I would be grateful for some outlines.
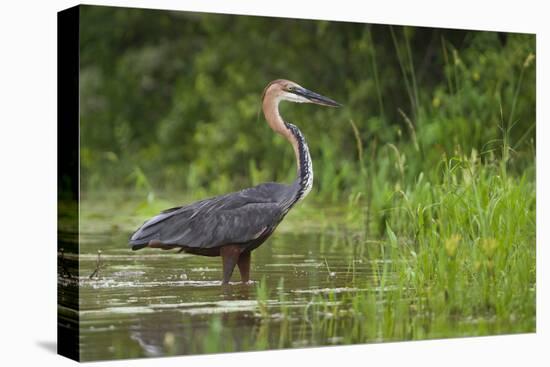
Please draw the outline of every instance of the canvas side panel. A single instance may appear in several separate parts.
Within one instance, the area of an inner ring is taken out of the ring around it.
[[[69,358],[76,360],[80,360],[79,345],[79,268],[78,264],[79,246],[79,11],[79,7],[74,7],[58,13],[58,94],[57,99],[58,127],[58,178],[58,244],[57,248],[58,270],[57,278],[58,282],[58,353]]]

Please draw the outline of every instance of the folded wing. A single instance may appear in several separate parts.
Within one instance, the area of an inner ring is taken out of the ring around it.
[[[130,246],[135,250],[145,247],[151,241],[156,240],[166,245],[175,245],[192,248],[212,248],[221,246],[225,244],[244,243],[251,241],[272,230],[282,218],[283,212],[279,204],[263,192],[257,192],[244,190],[239,192],[200,201],[186,206],[170,209],[159,214],[143,224],[132,236],[130,240]]]

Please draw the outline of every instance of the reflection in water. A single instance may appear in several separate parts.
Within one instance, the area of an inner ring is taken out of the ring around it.
[[[365,286],[372,275],[372,267],[378,265],[356,260],[353,249],[348,245],[319,246],[320,238],[316,235],[298,235],[278,234],[253,253],[252,283],[244,284],[235,281],[224,287],[220,285],[221,263],[218,259],[144,249],[140,254],[126,249],[126,234],[102,235],[100,241],[93,235],[84,236],[80,269],[81,326],[80,339],[83,360],[126,358],[145,356],[154,357],[167,355],[199,353],[212,351],[262,349],[262,343],[251,345],[251,334],[271,345],[286,347],[338,343],[344,339],[325,340],[312,344],[314,327],[304,328],[314,309],[314,296],[331,296],[322,303],[326,307],[339,302],[338,296],[345,293],[366,292]],[[86,277],[95,270],[98,249],[102,249],[103,266],[98,279]],[[273,339],[287,332],[296,334],[288,338],[291,344]],[[331,239],[323,238],[323,244]],[[238,274],[234,274],[234,280],[238,280]]]

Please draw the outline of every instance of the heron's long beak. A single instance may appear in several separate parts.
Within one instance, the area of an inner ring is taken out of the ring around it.
[[[339,107],[343,106],[339,103],[329,98],[316,93],[304,88],[299,88],[293,92],[296,94],[302,96],[307,99],[312,103],[327,106],[335,107]]]

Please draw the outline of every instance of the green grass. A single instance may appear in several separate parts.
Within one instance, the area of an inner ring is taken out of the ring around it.
[[[348,287],[367,288],[366,292],[318,295],[312,296],[308,306],[303,309],[299,326],[287,321],[294,316],[282,305],[279,319],[273,320],[265,305],[269,294],[264,279],[256,286],[261,324],[248,340],[246,349],[258,350],[306,345],[341,344],[534,332],[536,323],[535,260],[535,187],[532,166],[519,176],[510,176],[500,160],[484,161],[474,153],[440,161],[434,168],[438,180],[428,181],[422,173],[414,182],[395,189],[386,199],[391,205],[372,200],[365,202],[350,200],[347,211],[356,213],[347,224],[351,227],[365,229],[359,237],[355,236],[349,240],[362,248],[353,259],[381,265],[374,266],[371,277],[360,277],[360,285],[354,276]],[[303,208],[304,217],[310,219],[313,212]],[[383,229],[381,236],[372,237],[371,232]],[[214,319],[211,327],[219,327],[220,319]],[[369,211],[380,212],[365,219]],[[225,330],[227,339],[231,339],[230,330]],[[282,278],[278,288],[285,287]],[[301,214],[292,219],[299,222]]]

